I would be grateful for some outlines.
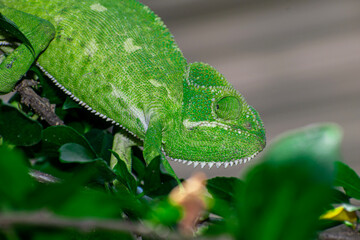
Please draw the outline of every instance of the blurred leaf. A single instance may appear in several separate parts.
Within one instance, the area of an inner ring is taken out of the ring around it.
[[[335,184],[336,186],[340,186],[344,188],[346,194],[353,198],[360,199],[360,179],[356,172],[347,165],[345,163],[339,162],[335,162],[336,175]]]
[[[268,148],[264,155],[263,159],[266,161],[273,161],[275,164],[282,161],[288,162],[289,161],[301,161],[301,159],[310,159],[318,162],[322,162],[324,166],[332,169],[334,161],[338,161],[341,159],[340,152],[340,145],[342,138],[342,129],[337,125],[329,123],[324,123],[322,124],[314,124],[288,132],[280,136],[278,140]]]
[[[116,218],[121,217],[122,210],[121,206],[121,202],[116,198],[108,194],[102,193],[102,192],[89,189],[83,189],[76,192],[62,204],[62,205],[55,209],[58,214],[69,216],[78,217]]]
[[[0,13],[0,30],[7,32],[11,35],[18,39],[20,41],[30,50],[34,57],[35,57],[35,52],[33,46],[32,46],[30,41],[27,38],[20,30],[16,24],[6,17]]]
[[[41,136],[42,126],[37,122],[29,118],[25,115],[15,108],[9,105],[2,104],[0,99],[0,134],[6,142],[19,146],[31,146],[37,144],[41,140]]]
[[[327,182],[314,177],[313,170],[308,164],[302,165],[302,163],[296,164],[289,164],[283,163],[275,166],[270,163],[264,163],[254,168],[247,176],[244,189],[239,191],[237,199],[237,206],[239,218],[239,224],[236,233],[238,239],[262,239],[271,240],[290,239],[294,240],[311,239],[316,230],[318,222],[318,218],[331,199],[331,181]],[[257,226],[262,226],[262,231],[258,230]],[[319,174],[325,175],[323,172]]]
[[[25,199],[26,194],[32,189],[33,180],[28,173],[28,168],[26,167],[25,160],[23,154],[15,149],[11,149],[5,145],[0,145],[0,203],[6,201],[11,204],[18,203]]]
[[[149,193],[157,189],[161,186],[160,171],[160,158],[159,156],[155,158],[154,158],[147,167],[146,170],[144,178],[144,191],[147,193]]]
[[[145,218],[150,222],[153,224],[158,225],[158,224],[168,226],[172,226],[174,225],[181,219],[182,215],[182,211],[181,207],[175,205],[166,200],[161,200],[161,201],[154,203],[151,210],[148,212]]]
[[[134,194],[136,194],[137,186],[135,178],[129,172],[125,163],[122,161],[117,153],[113,151],[111,151],[117,159],[118,160],[115,166],[114,167],[114,171],[117,177],[117,180],[127,187],[128,190]]]
[[[314,125],[288,133],[273,143],[263,157],[263,162],[247,173],[243,186],[236,191],[236,214],[226,219],[227,225],[231,227],[236,239],[277,240],[285,239],[300,240],[313,238],[319,225],[319,217],[329,204],[332,197],[333,170],[330,166],[334,160],[338,159],[338,149],[340,141],[341,132],[336,125],[324,124],[326,125]],[[261,225],[261,231],[258,230]]]
[[[81,145],[74,143],[67,143],[63,145],[62,145],[59,150],[60,154],[60,159],[62,162],[73,163],[83,163],[92,162],[96,160],[96,155],[91,151]]]

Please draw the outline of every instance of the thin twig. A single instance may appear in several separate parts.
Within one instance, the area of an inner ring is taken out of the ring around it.
[[[42,172],[34,169],[30,169],[29,172],[30,176],[34,178],[37,181],[41,183],[60,183],[61,181],[62,180],[58,178],[51,175],[47,173]]]
[[[21,98],[21,102],[27,106],[33,109],[35,113],[36,113],[50,125],[64,125],[64,123],[55,113],[55,109],[54,105],[51,105],[49,101],[45,98],[40,97],[32,88],[32,87],[37,85],[37,81],[31,80],[23,79],[15,88],[15,90],[20,94]]]

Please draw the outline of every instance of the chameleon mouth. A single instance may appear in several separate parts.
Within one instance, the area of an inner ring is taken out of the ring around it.
[[[234,166],[247,163],[248,162],[254,158],[260,151],[255,152],[255,153],[250,156],[239,159],[223,162],[215,162],[213,161],[209,162],[205,162],[186,160],[173,158],[167,155],[166,155],[165,151],[162,151],[166,158],[171,160],[177,162],[185,164],[189,166],[193,164],[194,169],[196,166],[200,165],[202,169],[203,168],[206,166],[208,166],[210,170],[213,166],[216,166],[218,168],[222,166],[225,168]]]

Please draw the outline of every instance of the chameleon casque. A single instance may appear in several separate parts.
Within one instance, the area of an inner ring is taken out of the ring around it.
[[[156,156],[164,154],[174,160],[190,164],[205,166],[230,166],[248,161],[265,147],[265,131],[258,113],[254,108],[248,105],[242,95],[235,90],[219,72],[209,65],[199,62],[188,64],[164,23],[146,6],[134,0],[91,0],[87,1],[69,0],[0,0],[0,11],[3,16],[12,21],[29,40],[34,52],[22,43],[3,58],[0,67],[0,93],[8,93],[34,63],[59,87],[85,108],[105,119],[121,126],[133,135],[143,141],[145,161],[149,162]],[[3,43],[7,42],[5,33],[0,33]],[[164,166],[167,161],[163,160]]]

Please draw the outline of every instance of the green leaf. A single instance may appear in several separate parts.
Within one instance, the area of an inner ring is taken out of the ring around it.
[[[136,180],[135,179],[129,172],[125,163],[122,161],[117,153],[113,151],[111,151],[117,159],[118,160],[115,166],[114,167],[114,171],[116,175],[117,180],[125,186],[126,186],[128,190],[134,194],[136,194],[137,188]]]
[[[274,164],[283,161],[292,161],[296,162],[305,159],[310,159],[317,162],[321,162],[329,168],[333,169],[333,162],[341,160],[340,151],[340,145],[342,138],[342,130],[338,125],[327,123],[321,124],[314,124],[288,132],[284,134],[268,148],[263,157],[265,161],[274,161]]]
[[[86,163],[96,161],[96,155],[91,151],[81,145],[74,143],[69,143],[62,145],[59,150],[60,154],[60,161],[70,163]]]
[[[214,177],[216,178],[208,179],[207,182],[207,188],[212,195],[215,199],[222,199],[230,203],[231,201],[232,203],[236,188],[237,189],[240,188],[243,183],[240,179],[233,177]]]
[[[113,181],[116,177],[116,175],[114,172],[107,163],[106,161],[100,158],[99,158],[95,160],[95,161],[84,164],[90,168],[96,169],[94,176],[95,176],[97,181],[100,182],[100,183]]]
[[[83,189],[73,194],[67,201],[56,209],[56,212],[62,215],[77,217],[86,217],[109,218],[120,218],[122,211],[121,203],[114,197],[109,194],[107,194],[97,191],[89,189]]]
[[[59,151],[60,153],[60,161],[64,163],[79,163],[87,166],[87,168],[95,170],[94,171],[93,179],[98,182],[102,183],[105,181],[112,181],[116,176],[114,172],[110,168],[108,164],[103,159],[99,158],[91,151],[78,144],[72,143],[67,143],[60,147]]]
[[[33,180],[28,173],[28,168],[26,167],[24,155],[20,152],[15,149],[11,149],[5,145],[0,145],[0,205],[5,201],[9,204],[17,204],[21,202],[26,200],[26,196],[28,192],[32,189]]]
[[[69,97],[67,97],[64,103],[63,108],[65,110],[75,108],[83,108],[80,105]]]
[[[177,187],[177,181],[170,175],[165,171],[163,172],[161,168],[163,167],[161,164],[161,160],[160,156],[158,156],[151,160],[150,164],[146,167],[145,174],[143,181],[144,182],[143,189],[146,195],[153,197],[158,197],[167,195],[176,185]]]
[[[345,163],[339,162],[335,162],[336,175],[335,184],[336,186],[340,186],[344,188],[346,194],[353,198],[360,199],[360,179],[356,172],[347,165]]]
[[[0,13],[0,30],[7,32],[11,35],[18,39],[20,41],[29,49],[34,56],[35,58],[35,52],[33,47],[27,37],[21,32],[16,24],[6,17]]]
[[[21,112],[15,108],[11,106],[0,103],[0,136],[2,136],[5,141],[11,144],[19,146],[31,146],[37,144],[41,140],[41,136],[42,126],[37,122],[29,118]]]
[[[96,129],[94,128],[85,134],[86,139],[87,139],[95,151],[97,155],[107,161],[110,161],[111,151],[110,153],[109,149],[112,149],[113,140],[113,136],[108,131],[104,130]]]
[[[207,180],[207,189],[214,199],[211,207],[210,212],[223,217],[227,217],[232,215],[234,211],[235,205],[235,200],[234,198],[236,190],[242,187],[243,183],[240,179],[233,177],[215,177]]]
[[[160,156],[154,158],[146,168],[146,170],[144,178],[144,187],[143,189],[146,194],[149,195],[153,196],[157,195],[156,192],[161,186],[161,180],[160,173],[161,175],[160,168]]]
[[[144,178],[146,171],[146,166],[145,161],[141,161],[139,158],[134,155],[132,155],[132,166],[133,170],[135,173],[138,179],[141,180]]]
[[[94,151],[89,143],[84,136],[78,133],[77,131],[70,127],[66,126],[52,126],[43,130],[43,141],[46,143],[50,143],[56,146],[57,147],[59,147],[67,143],[74,143],[78,144],[82,146],[88,150],[93,152],[95,155],[95,151]]]

